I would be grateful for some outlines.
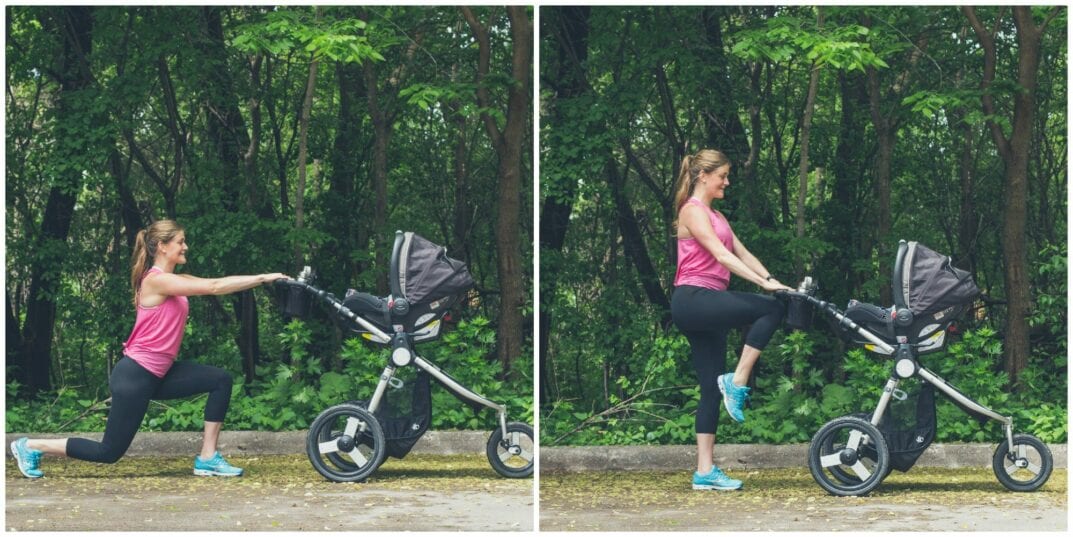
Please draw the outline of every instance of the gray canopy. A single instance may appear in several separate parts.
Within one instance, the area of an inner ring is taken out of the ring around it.
[[[463,262],[447,256],[445,248],[408,231],[405,235],[399,258],[398,275],[402,294],[412,304],[419,304],[463,292],[473,286],[474,282]]]
[[[901,268],[900,287],[896,292],[900,291],[907,307],[916,315],[932,313],[951,307],[968,303],[980,293],[970,273],[952,266],[951,258],[936,252],[916,242],[909,242]]]

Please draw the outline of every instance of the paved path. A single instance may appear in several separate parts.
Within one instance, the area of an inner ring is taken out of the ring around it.
[[[540,531],[872,531],[965,531],[988,530],[1015,531],[1067,531],[1067,471],[1056,469],[1048,483],[1037,493],[1011,493],[1001,486],[988,468],[946,469],[916,467],[906,474],[894,473],[869,496],[861,498],[841,498],[828,495],[814,483],[807,469],[770,469],[729,472],[747,483],[745,489],[734,492],[692,491],[688,472],[609,472],[541,473]]]
[[[269,455],[230,458],[232,463],[246,469],[247,475],[240,478],[200,478],[192,475],[192,458],[127,457],[115,465],[100,465],[64,459],[46,459],[42,465],[47,477],[37,480],[22,478],[10,457],[6,459],[6,531],[46,530],[159,531],[285,530],[290,531],[529,531],[533,529],[533,479],[516,480],[501,478],[480,455],[415,455],[399,460],[389,459],[365,484],[330,483],[317,474],[304,455]]]

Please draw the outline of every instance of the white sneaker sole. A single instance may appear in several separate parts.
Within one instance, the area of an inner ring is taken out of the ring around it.
[[[707,485],[693,484],[693,490],[708,490],[729,491],[738,490],[742,488],[741,486],[735,487],[725,487],[713,485]]]
[[[220,477],[240,477],[243,473],[223,473],[209,470],[193,469],[193,475],[197,476]]]
[[[16,463],[16,466],[23,475],[28,478],[33,479],[37,479],[43,476],[37,476],[28,474],[22,467],[21,460],[19,457],[17,446],[17,440],[10,443],[10,448]]]

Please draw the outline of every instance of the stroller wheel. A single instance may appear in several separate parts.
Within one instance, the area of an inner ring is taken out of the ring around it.
[[[1010,452],[1008,442],[1004,441],[999,444],[993,456],[992,467],[995,474],[1000,483],[1010,490],[1018,492],[1028,492],[1035,491],[1046,483],[1053,469],[1053,457],[1048,447],[1035,436],[1027,434],[1019,434],[1013,436],[1014,452]]]
[[[828,422],[813,437],[809,447],[809,469],[816,482],[829,493],[839,496],[857,496],[866,495],[879,485],[889,472],[890,459],[888,449],[881,432],[867,420],[851,416],[844,416]]]
[[[827,469],[834,478],[848,485],[859,485],[862,481],[852,470],[840,465],[838,466],[832,466]],[[876,450],[870,445],[862,447],[859,451],[862,458],[866,459],[865,466],[874,466],[877,461]],[[822,448],[824,453],[831,453],[840,452],[846,445],[835,445],[835,435],[830,435],[826,441],[826,445]],[[854,417],[862,419],[866,421],[870,421],[870,415],[866,413],[857,413],[845,417]],[[884,478],[891,473],[892,466],[888,466]]]
[[[487,444],[487,457],[494,470],[501,475],[508,478],[523,478],[531,476],[534,470],[534,440],[532,427],[526,424],[518,422],[511,422],[506,425],[507,437],[503,438],[502,429],[497,427],[492,433]]]
[[[381,465],[386,455],[385,436],[379,423],[373,415],[362,407],[351,404],[341,404],[329,408],[321,413],[311,425],[307,438],[307,454],[315,469],[327,479],[338,482],[345,481],[354,482],[363,481]]]

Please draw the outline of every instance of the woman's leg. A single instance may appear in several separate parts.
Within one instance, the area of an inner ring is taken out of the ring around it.
[[[183,398],[202,393],[209,393],[204,414],[204,434],[200,455],[206,461],[215,454],[219,435],[230,401],[233,381],[231,375],[226,371],[216,367],[199,364],[189,361],[181,361],[175,363],[165,376],[152,398],[161,400]]]
[[[778,329],[785,314],[785,304],[774,297],[756,294],[731,292],[734,296],[733,307],[744,318],[753,318],[752,325],[746,335],[743,350],[735,370],[733,381],[737,386],[743,386],[747,384],[754,366],[763,350],[770,340],[774,333]]]
[[[725,369],[726,357],[726,340],[727,332],[724,328],[708,332],[691,332],[686,334],[691,346],[692,361],[697,374],[701,394],[695,421],[695,429],[697,437],[697,472],[703,475],[711,471],[713,463],[713,454],[719,416],[719,406],[721,398],[718,386],[718,376]]]
[[[72,458],[96,462],[113,463],[119,460],[129,447],[146,413],[151,395],[161,380],[125,355],[116,365],[109,380],[112,400],[104,435],[101,441],[97,442],[81,438],[71,438],[62,443],[58,442],[46,444],[49,453],[57,454],[62,445],[63,453]],[[34,447],[36,442],[30,441],[27,445]]]

